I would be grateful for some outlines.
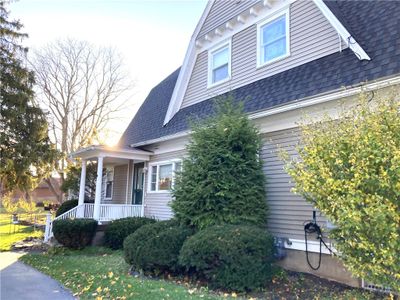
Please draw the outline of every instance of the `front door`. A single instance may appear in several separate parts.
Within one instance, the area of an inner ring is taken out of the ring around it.
[[[132,204],[139,205],[143,204],[143,200],[144,176],[144,163],[136,163],[138,164],[134,164],[133,185],[132,198]]]

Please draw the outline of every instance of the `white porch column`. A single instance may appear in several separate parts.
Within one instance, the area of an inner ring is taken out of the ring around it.
[[[86,171],[86,160],[82,160],[81,172],[80,185],[79,193],[78,204],[77,217],[79,218],[83,218],[84,216],[84,207],[83,207],[85,195],[85,191]]]
[[[94,208],[93,217],[94,219],[99,221],[100,217],[100,207],[101,199],[102,187],[103,173],[102,175],[103,169],[103,156],[99,156],[98,158],[97,167],[97,177],[96,184],[95,197]]]

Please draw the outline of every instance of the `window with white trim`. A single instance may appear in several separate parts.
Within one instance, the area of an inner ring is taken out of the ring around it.
[[[106,168],[105,173],[106,178],[105,185],[105,199],[112,199],[113,189],[114,170],[112,167],[108,167],[110,168]]]
[[[231,69],[231,45],[230,40],[229,42],[219,46],[213,49],[209,50],[209,54],[208,56],[209,60],[208,81],[208,85],[209,87],[226,81],[230,79]]]
[[[289,10],[285,11],[285,12],[273,17],[273,19],[268,19],[258,25],[258,67],[285,57],[289,55]]]
[[[150,165],[149,184],[149,192],[161,192],[170,191],[174,183],[175,179],[175,173],[180,171],[182,165],[181,161],[175,161],[171,162],[167,162],[154,165]]]

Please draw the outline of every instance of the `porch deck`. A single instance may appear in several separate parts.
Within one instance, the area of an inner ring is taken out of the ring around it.
[[[100,223],[128,217],[144,217],[144,209],[143,205],[114,204],[100,204],[100,209],[98,221]],[[53,234],[53,222],[57,220],[82,218],[87,219],[94,219],[95,204],[88,203],[84,203],[79,205],[51,220],[51,216],[49,215],[46,221],[46,225],[44,239],[45,242],[49,241]]]

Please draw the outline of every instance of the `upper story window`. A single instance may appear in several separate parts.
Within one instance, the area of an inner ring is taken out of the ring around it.
[[[149,180],[149,190],[152,192],[162,192],[171,190],[174,183],[175,178],[174,173],[181,170],[181,161],[172,161],[174,162],[162,163],[155,165],[151,165],[150,169]]]
[[[289,55],[289,14],[288,10],[280,14],[264,21],[258,25],[258,67],[263,65],[283,58]]]
[[[219,46],[210,50],[209,51],[208,59],[209,63],[208,78],[208,86],[210,87],[217,84],[224,82],[230,79],[231,69],[231,42],[229,42]]]

